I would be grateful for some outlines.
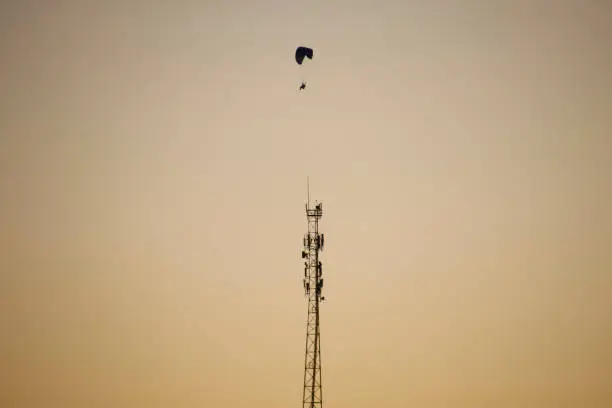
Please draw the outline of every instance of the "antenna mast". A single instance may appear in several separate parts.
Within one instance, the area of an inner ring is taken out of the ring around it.
[[[305,259],[304,268],[304,277],[303,281],[305,294],[308,299],[308,307],[306,341],[303,392],[303,408],[322,408],[322,394],[320,342],[319,311],[320,303],[325,299],[322,295],[323,282],[322,273],[322,264],[319,258],[319,252],[323,250],[324,244],[324,235],[319,233],[318,222],[322,215],[322,203],[317,203],[314,208],[310,208],[309,185],[309,178],[307,178],[308,200],[306,207],[306,213],[308,224],[308,233],[303,236],[304,248],[301,259]]]
[[[307,208],[310,207],[310,203],[309,186],[309,176],[307,176]]]

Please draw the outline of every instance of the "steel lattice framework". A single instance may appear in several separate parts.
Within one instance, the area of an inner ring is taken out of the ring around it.
[[[306,260],[304,266],[304,290],[308,300],[305,359],[303,393],[303,408],[322,408],[321,355],[319,309],[321,302],[325,299],[322,295],[323,282],[322,273],[322,263],[319,259],[319,253],[324,248],[324,234],[319,234],[318,225],[319,220],[322,216],[322,203],[316,204],[314,208],[310,208],[310,202],[306,206],[306,214],[308,222],[308,232],[304,237],[304,249],[301,257]]]

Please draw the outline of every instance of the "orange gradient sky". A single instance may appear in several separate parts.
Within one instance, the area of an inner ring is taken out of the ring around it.
[[[449,1],[230,1],[44,1],[20,0],[0,4],[0,406],[8,408],[173,408],[218,407],[284,408],[301,406],[306,309],[302,285],[301,239],[305,231],[306,176],[310,175],[311,197],[323,202],[325,297],[321,315],[324,407],[329,408],[411,407],[428,408],[606,408],[612,406],[612,8],[609,1]],[[300,68],[292,58],[296,45],[313,46],[315,57]],[[309,83],[304,93],[296,90],[303,78]]]

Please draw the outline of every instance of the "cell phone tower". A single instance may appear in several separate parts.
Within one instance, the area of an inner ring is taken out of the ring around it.
[[[324,235],[319,233],[318,223],[322,215],[322,203],[316,203],[314,208],[310,207],[309,183],[307,178],[308,200],[306,206],[306,213],[308,224],[308,232],[303,239],[304,248],[302,252],[302,259],[305,259],[304,268],[304,277],[303,281],[305,294],[308,299],[308,305],[304,375],[303,392],[303,408],[322,408],[321,360],[320,331],[320,304],[325,299],[322,295],[323,282],[322,273],[322,263],[319,259],[319,252],[323,250],[324,244]]]

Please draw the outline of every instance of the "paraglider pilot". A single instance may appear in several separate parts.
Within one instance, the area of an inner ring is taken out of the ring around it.
[[[300,46],[296,48],[295,57],[295,61],[296,61],[298,65],[302,65],[305,58],[311,59],[312,61],[313,55],[314,53],[312,49],[307,47]],[[301,90],[305,89],[307,83],[303,82],[302,82],[300,87],[299,90]]]

